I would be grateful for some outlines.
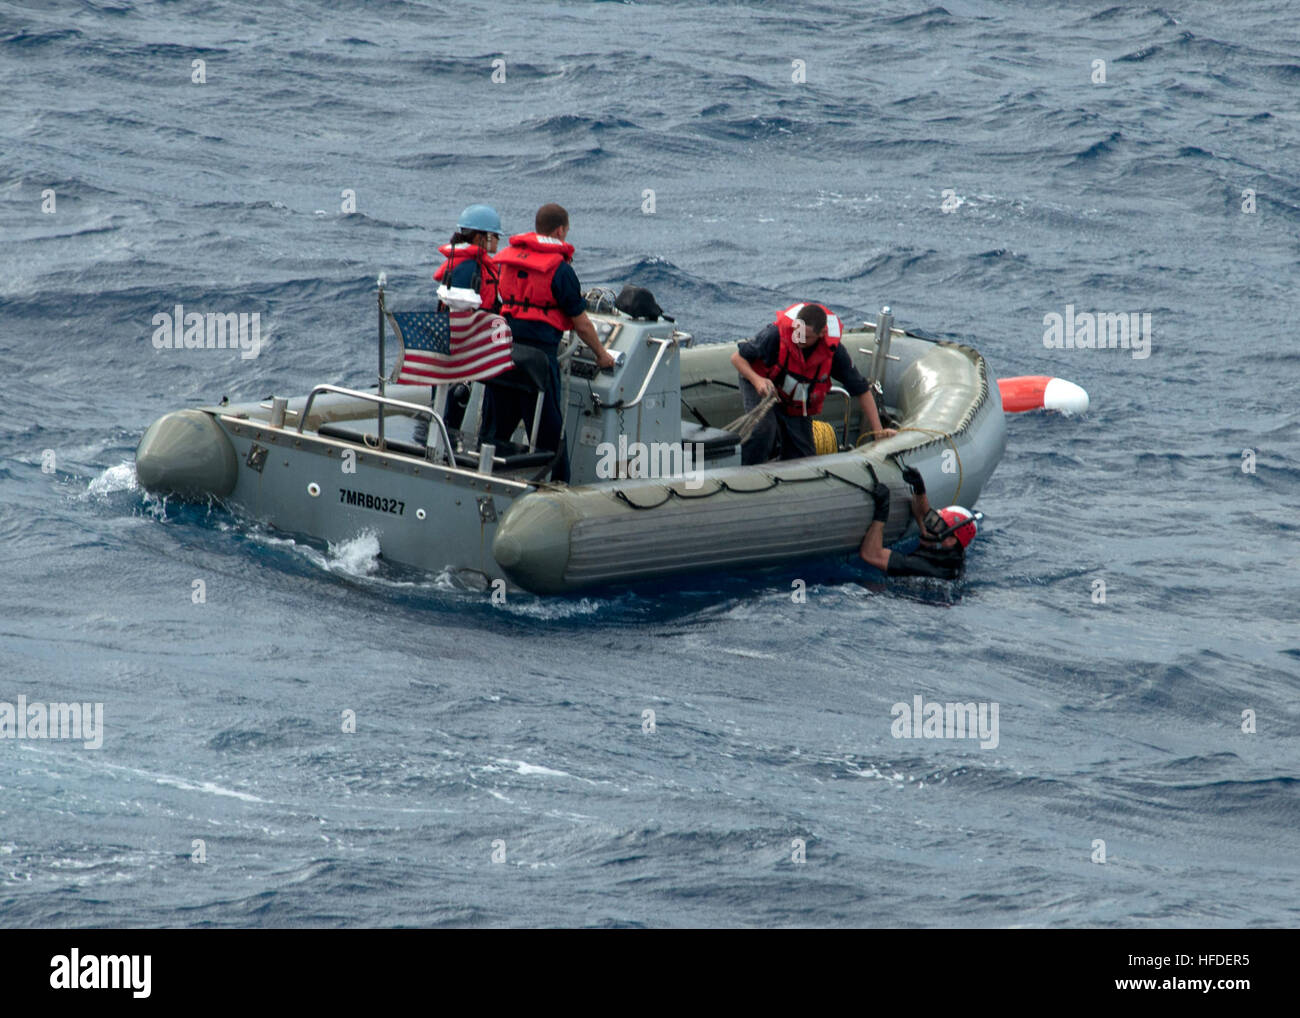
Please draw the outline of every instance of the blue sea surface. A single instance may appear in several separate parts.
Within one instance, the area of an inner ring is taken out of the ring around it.
[[[517,926],[1244,927],[1300,924],[1299,344],[1300,24],[1294,3],[1126,5],[967,0],[846,4],[291,2],[84,0],[78,3],[0,3],[0,458],[0,702],[102,702],[104,744],[0,738],[0,926]],[[1086,416],[1013,415],[1006,454],[978,506],[988,515],[961,584],[888,581],[827,561],[554,599],[513,592],[501,606],[470,584],[385,563],[372,535],[327,548],[271,531],[213,507],[161,503],[135,485],[133,451],[148,423],[176,407],[373,383],[376,274],[410,307],[432,297],[431,273],[461,207],[482,200],[520,233],[543,201],[567,206],[583,284],[643,284],[698,342],[734,342],[798,299],[822,300],[856,324],[888,303],[902,327],[976,346],[998,376],[1046,374],[1076,381],[1093,397]],[[262,314],[261,354],[154,349],[152,316],[174,308]],[[1151,314],[1150,353],[1047,347],[1043,318],[1067,309]],[[998,704],[998,741],[895,737],[895,703]]]

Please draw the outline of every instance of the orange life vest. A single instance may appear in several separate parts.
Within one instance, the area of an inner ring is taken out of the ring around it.
[[[472,260],[477,263],[479,280],[477,289],[481,299],[481,309],[494,312],[497,308],[498,294],[498,268],[486,251],[476,244],[462,243],[453,245],[449,243],[441,246],[438,250],[446,260],[433,274],[434,281],[445,282],[449,287],[452,274],[461,263]]]
[[[820,304],[827,317],[826,337],[810,350],[794,342],[798,312],[806,305],[798,303],[778,313],[775,322],[780,338],[779,354],[776,364],[768,366],[760,361],[752,365],[757,373],[774,381],[783,411],[792,416],[817,415],[832,385],[831,368],[836,348],[841,344],[842,326],[838,317]]]
[[[575,250],[572,245],[554,238],[531,233],[510,236],[509,246],[495,256],[499,272],[498,289],[501,301],[501,313],[507,317],[544,322],[561,331],[572,329],[572,320],[560,310],[551,289],[554,274],[562,263],[571,261]]]

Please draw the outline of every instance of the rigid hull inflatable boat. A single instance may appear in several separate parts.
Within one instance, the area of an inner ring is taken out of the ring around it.
[[[468,449],[448,430],[431,387],[381,384],[377,393],[319,384],[305,397],[179,410],[154,421],[136,449],[139,484],[153,493],[220,500],[233,511],[290,534],[338,543],[372,531],[385,559],[430,571],[469,571],[543,595],[709,570],[733,570],[855,551],[872,517],[871,471],[892,490],[886,544],[914,529],[899,460],[920,470],[933,503],[973,506],[1005,449],[1005,424],[998,386],[979,353],[968,346],[930,341],[893,329],[889,316],[845,333],[842,341],[860,371],[879,387],[880,404],[900,434],[857,446],[860,410],[842,389],[834,388],[819,416],[826,445],[838,450],[812,458],[741,467],[739,437],[719,427],[744,413],[729,344],[696,345],[670,322],[634,319],[593,297],[590,316],[617,366],[600,372],[586,346],[568,337],[561,348],[565,435],[572,469],[568,486],[543,481],[552,453],[525,447]],[[471,385],[464,435],[474,435],[482,384]],[[411,440],[418,418],[430,424],[423,443]],[[627,457],[636,448],[653,450],[648,458]],[[675,465],[680,472],[665,477],[662,464]]]

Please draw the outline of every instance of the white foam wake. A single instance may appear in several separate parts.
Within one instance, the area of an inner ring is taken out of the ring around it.
[[[90,497],[101,498],[116,492],[137,489],[138,483],[133,460],[128,460],[115,466],[107,468],[89,482],[86,494]]]

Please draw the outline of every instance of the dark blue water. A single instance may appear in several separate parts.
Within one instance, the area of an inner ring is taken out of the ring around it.
[[[0,925],[471,925],[1294,926],[1300,919],[1298,492],[1300,27],[1293,4],[1109,6],[1105,3],[731,4],[117,3],[0,6],[0,369],[4,382],[0,700],[103,702],[104,744],[0,740]],[[903,326],[977,345],[998,375],[1059,374],[1092,393],[1087,416],[1012,418],[1007,455],[979,504],[989,518],[959,587],[875,583],[833,563],[556,600],[515,595],[502,607],[449,579],[394,570],[365,537],[333,550],[293,542],[214,510],[159,504],[134,487],[132,451],[150,421],[177,406],[373,380],[374,276],[386,269],[393,295],[418,304],[459,209],[488,200],[517,232],[551,199],[569,207],[583,283],[641,283],[702,342],[748,336],[794,299],[820,299],[856,321],[888,302]],[[262,355],[153,349],[151,316],[174,306],[263,314]],[[893,737],[891,705],[915,698],[999,704],[999,743]],[[1045,348],[1044,316],[1064,309],[1152,314],[1151,352]]]

